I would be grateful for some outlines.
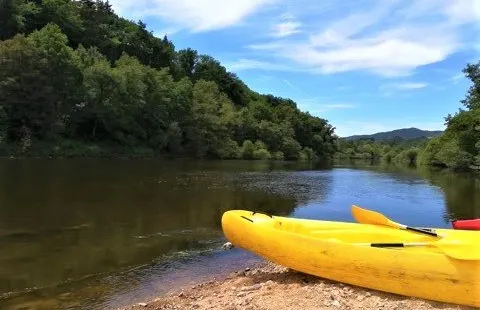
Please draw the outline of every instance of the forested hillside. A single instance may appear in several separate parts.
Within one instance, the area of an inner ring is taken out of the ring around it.
[[[382,140],[405,139],[415,139],[427,137],[427,138],[432,137],[439,136],[444,132],[440,131],[433,131],[423,130],[416,128],[402,128],[404,129],[399,129],[391,131],[383,132],[379,132],[374,134],[368,135],[357,135],[345,137],[345,139],[349,140],[372,139],[378,141]]]
[[[116,15],[107,1],[33,0],[4,0],[0,15],[0,126],[2,152],[26,155],[33,153],[39,145],[44,155],[98,155],[105,151],[105,147],[144,151],[149,154],[171,154],[175,156],[222,158],[246,158],[311,159],[315,157],[331,157],[335,151],[334,129],[326,120],[301,112],[292,100],[259,94],[251,90],[234,74],[228,71],[211,56],[198,54],[194,49],[175,50],[174,44],[165,37],[161,39],[153,36],[144,23],[129,21]]]
[[[447,115],[446,120],[447,128],[445,132],[442,136],[432,139],[420,155],[420,162],[423,164],[440,166],[463,169],[467,168],[480,169],[480,61],[476,64],[468,64],[463,71],[466,76],[472,83],[465,97],[461,102],[466,109],[461,109],[454,115]]]

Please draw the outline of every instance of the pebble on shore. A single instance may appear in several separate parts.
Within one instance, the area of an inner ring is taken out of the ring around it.
[[[244,271],[235,273],[222,280],[215,280],[199,284],[191,288],[182,290],[154,300],[137,304],[123,309],[128,310],[151,309],[159,310],[174,309],[189,309],[262,310],[304,310],[337,309],[357,310],[364,309],[389,309],[396,310],[409,309],[422,310],[431,309],[454,310],[471,310],[475,308],[429,301],[380,292],[342,284],[297,272],[271,263],[267,263],[256,268],[248,268]]]

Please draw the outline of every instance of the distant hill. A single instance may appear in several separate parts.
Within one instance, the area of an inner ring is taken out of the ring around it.
[[[344,139],[351,140],[367,139],[382,140],[391,140],[396,138],[407,139],[428,138],[437,136],[441,135],[444,131],[431,131],[423,130],[416,128],[405,128],[386,132],[381,132],[369,135],[357,135],[346,137]]]

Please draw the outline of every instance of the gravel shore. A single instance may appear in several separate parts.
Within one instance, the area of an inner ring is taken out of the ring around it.
[[[234,273],[225,278],[204,283],[179,291],[173,292],[164,297],[131,306],[123,309],[128,310],[154,309],[158,310],[171,309],[214,309],[237,310],[281,310],[285,309],[300,310],[339,309],[387,309],[398,310],[403,309],[422,310],[426,309],[461,310],[470,310],[474,308],[417,299],[346,285],[297,272],[271,263],[266,263],[250,269]]]

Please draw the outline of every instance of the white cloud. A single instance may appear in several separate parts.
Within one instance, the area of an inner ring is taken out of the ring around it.
[[[404,83],[393,83],[385,85],[382,86],[382,88],[392,89],[401,90],[412,90],[421,89],[427,87],[428,85],[427,83],[417,82],[406,82]]]
[[[356,12],[341,19],[335,21],[324,30],[317,34],[310,35],[310,41],[313,46],[323,47],[334,46],[340,46],[348,42],[349,38],[359,33],[378,22],[382,18],[388,14],[388,10],[397,0],[393,1],[387,1],[381,2],[372,10]]]
[[[273,25],[273,29],[271,34],[273,37],[280,38],[287,37],[301,32],[300,28],[301,28],[302,24],[298,21],[295,18],[291,13],[285,13],[280,16],[281,22],[277,23],[278,24]]]
[[[185,29],[191,32],[202,32],[242,25],[247,19],[258,13],[262,13],[259,19],[249,24],[249,31],[254,31],[255,35],[245,32],[245,38],[270,37],[273,41],[254,42],[247,47],[258,52],[259,59],[254,59],[249,55],[244,55],[240,60],[231,63],[235,70],[261,69],[267,70],[295,71],[325,74],[352,71],[365,71],[384,76],[406,76],[414,73],[417,68],[442,61],[462,48],[480,48],[475,46],[480,30],[480,0],[377,0],[343,1],[325,0],[321,1],[301,0],[291,2],[284,0],[138,0],[109,0],[113,7],[119,14],[131,19],[158,18],[162,23],[158,32],[160,36],[165,32],[170,34]],[[476,30],[464,27],[471,24],[476,25]]]
[[[284,59],[282,67],[272,66],[273,71],[286,67],[300,71],[325,74],[352,71],[367,71],[384,77],[405,76],[411,75],[417,68],[442,61],[462,48],[472,48],[472,41],[475,37],[472,33],[462,32],[459,27],[479,21],[480,13],[473,6],[478,6],[479,0],[424,0],[405,2],[395,0],[391,1],[368,1],[373,6],[360,8],[352,4],[350,10],[338,10],[336,15],[329,11],[329,16],[320,16],[314,20],[302,20],[303,29],[319,29],[294,40],[284,37],[280,40],[252,44],[247,47],[265,55],[273,55]],[[465,38],[469,33],[472,38]],[[330,15],[337,16],[341,15],[332,19]]]
[[[296,100],[298,106],[301,110],[308,111],[313,114],[325,113],[329,111],[336,110],[352,109],[357,107],[356,105],[348,103],[325,103],[318,97],[311,97],[309,98]]]
[[[425,16],[438,15],[442,15],[447,18],[443,21],[446,22],[456,24],[463,24],[473,22],[478,22],[480,19],[480,4],[478,0],[417,0],[412,1],[411,5],[403,8],[398,11],[399,15],[405,18],[413,19],[414,18],[421,18]]]
[[[396,91],[410,91],[419,90],[427,87],[428,85],[427,83],[421,82],[405,82],[401,83],[392,83],[380,85],[379,89],[380,89],[381,93],[379,94],[383,97],[391,97],[395,95],[397,95]]]
[[[442,61],[457,48],[458,42],[447,33],[433,29],[425,29],[432,35],[420,38],[416,30],[408,29],[413,32],[404,34],[408,30],[404,28],[395,28],[375,36],[350,40],[324,33],[321,38],[315,37],[310,38],[311,43],[299,43],[285,42],[277,44],[255,45],[250,47],[257,50],[274,51],[279,55],[311,69],[311,71],[321,73],[332,73],[359,70],[366,70],[384,76],[402,76],[409,75],[416,67]]]
[[[109,0],[113,7],[119,14],[131,17],[142,18],[150,16],[162,18],[164,22],[168,23],[170,27],[186,28],[194,32],[198,32],[224,28],[235,25],[267,5],[275,2],[277,0],[232,0],[228,1],[218,0],[139,0],[135,1],[127,0]]]
[[[449,0],[445,6],[445,12],[449,18],[450,22],[461,23],[476,22],[480,22],[480,2],[477,0],[463,0],[451,1]]]
[[[287,21],[274,25],[274,27],[272,35],[275,37],[286,37],[300,32],[301,23],[300,22],[292,21]]]
[[[296,71],[295,69],[283,64],[279,64],[271,62],[257,60],[251,59],[243,58],[233,62],[225,62],[224,65],[228,70],[233,71],[238,71],[254,69],[258,70],[275,71]]]
[[[165,28],[159,29],[152,31],[153,35],[160,38],[163,38],[165,35],[170,36],[176,33],[181,29],[178,28],[171,27],[169,28]]]

